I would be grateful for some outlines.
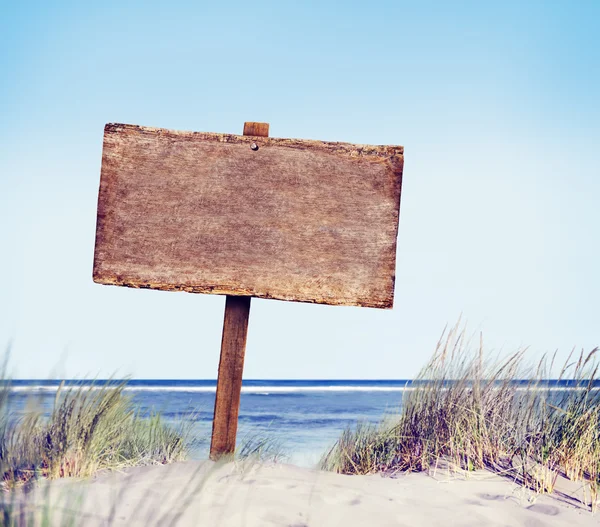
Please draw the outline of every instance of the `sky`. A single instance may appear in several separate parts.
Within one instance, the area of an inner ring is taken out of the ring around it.
[[[270,136],[405,146],[405,162],[398,237],[395,302],[392,310],[317,305],[256,299],[252,301],[244,378],[263,379],[401,379],[414,377],[430,356],[444,327],[461,319],[476,342],[481,332],[488,353],[507,353],[528,345],[532,359],[558,350],[558,356],[600,345],[600,2],[507,1],[499,2],[259,2],[119,2],[100,2],[2,2],[0,8],[0,347],[10,348],[9,372],[19,378],[132,376],[138,378],[216,378],[225,297],[101,286],[92,282],[96,213],[104,123],[119,122],[175,129],[241,134],[244,121],[270,122]]]

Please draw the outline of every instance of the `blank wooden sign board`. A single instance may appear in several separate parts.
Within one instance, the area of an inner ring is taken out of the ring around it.
[[[248,319],[251,297],[329,304],[389,308],[393,305],[396,245],[403,162],[403,146],[371,146],[322,141],[268,138],[268,123],[245,123],[243,136],[214,133],[186,132],[113,123],[105,126],[93,276],[96,283],[142,288],[227,295],[211,449],[212,459],[234,451]]]

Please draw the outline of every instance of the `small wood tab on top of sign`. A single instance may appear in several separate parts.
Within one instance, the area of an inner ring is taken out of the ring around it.
[[[243,136],[255,136],[268,137],[269,133],[269,123],[249,122],[244,122]]]

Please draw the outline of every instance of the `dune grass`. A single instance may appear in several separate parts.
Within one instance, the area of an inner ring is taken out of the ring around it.
[[[569,358],[561,370],[560,379],[569,380],[569,389],[552,389],[545,382],[554,366],[554,357],[544,357],[535,368],[527,366],[525,349],[499,361],[485,356],[482,343],[474,352],[469,347],[463,331],[457,326],[443,334],[431,360],[404,392],[400,414],[377,425],[360,424],[355,428],[346,430],[320,463],[322,469],[348,474],[389,473],[430,470],[441,462],[462,470],[487,469],[513,478],[521,484],[539,493],[551,493],[559,474],[580,482],[587,488],[591,509],[596,508],[600,483],[600,391],[598,387],[598,349]]]
[[[144,417],[136,410],[130,397],[124,393],[125,383],[109,382],[87,386],[59,387],[51,416],[45,418],[41,410],[30,409],[23,416],[16,420],[11,417],[9,402],[10,382],[4,381],[0,390],[0,471],[5,486],[19,485],[36,478],[85,477],[103,469],[119,469],[131,466],[150,464],[165,464],[185,458],[190,422],[182,420],[180,425],[173,427],[163,423],[159,413]]]
[[[278,463],[288,460],[288,453],[283,443],[274,437],[264,434],[254,434],[249,434],[242,438],[239,445],[236,449],[235,455],[235,459],[240,460],[245,460],[259,462]]]

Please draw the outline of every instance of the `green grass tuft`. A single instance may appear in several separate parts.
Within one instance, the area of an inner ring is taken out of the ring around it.
[[[185,458],[187,441],[191,423],[184,421],[177,427],[171,427],[164,423],[159,414],[143,416],[137,412],[130,397],[124,393],[125,383],[110,382],[88,386],[60,387],[57,393],[51,418],[44,418],[41,411],[32,409],[16,421],[11,422],[8,400],[10,384],[4,381],[0,393],[0,469],[5,485],[14,485],[42,477],[50,479],[65,477],[85,477],[104,469],[120,469],[131,466],[151,464],[165,464]]]

